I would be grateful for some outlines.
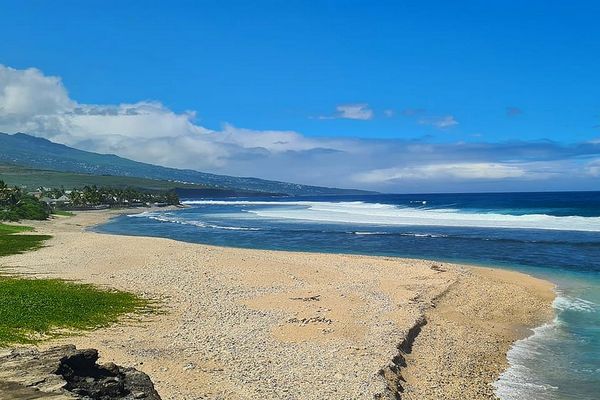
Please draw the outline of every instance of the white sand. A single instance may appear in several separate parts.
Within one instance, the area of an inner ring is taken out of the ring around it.
[[[44,249],[0,259],[5,271],[73,279],[134,292],[159,301],[162,313],[143,317],[141,321],[129,319],[115,326],[58,340],[100,350],[102,361],[134,366],[150,375],[163,399],[350,399],[394,398],[388,387],[394,386],[398,376],[391,376],[389,366],[410,329],[425,317],[427,321],[400,373],[407,382],[397,381],[406,389],[401,398],[420,399],[430,398],[467,399],[494,398],[489,384],[506,365],[505,354],[511,343],[551,316],[552,284],[522,274],[416,260],[395,258],[235,249],[179,242],[167,239],[119,236],[86,232],[83,228],[106,220],[111,212],[88,212],[35,224],[37,232],[55,235]]]

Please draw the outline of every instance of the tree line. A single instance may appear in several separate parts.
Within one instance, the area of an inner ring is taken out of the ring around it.
[[[34,196],[26,193],[22,190],[16,187],[10,187],[6,185],[4,181],[0,180],[0,221],[17,221],[21,219],[42,220],[47,219],[51,212],[49,205],[41,201]]]
[[[163,192],[156,192],[142,191],[131,187],[125,188],[99,187],[94,186],[85,186],[81,189],[76,189],[69,191],[62,189],[53,189],[49,192],[45,192],[44,195],[51,195],[55,199],[66,196],[71,207],[80,207],[106,205],[110,207],[123,207],[147,205],[157,203],[165,205],[179,205],[179,198],[175,190]]]
[[[48,218],[51,212],[56,209],[66,210],[73,209],[91,208],[100,206],[113,207],[123,207],[146,206],[153,204],[168,205],[180,205],[178,194],[173,190],[162,192],[156,192],[144,191],[133,188],[121,188],[86,186],[80,189],[66,190],[62,188],[40,188],[38,192],[28,193],[17,187],[10,187],[0,180],[0,220],[9,221],[16,221],[23,219],[43,220]]]

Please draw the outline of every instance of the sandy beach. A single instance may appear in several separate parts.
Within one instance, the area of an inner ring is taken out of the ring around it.
[[[70,279],[130,291],[158,301],[160,313],[125,320],[118,325],[46,343],[42,347],[63,343],[99,349],[103,361],[135,367],[150,375],[163,399],[181,400],[212,399],[494,399],[492,383],[506,366],[505,353],[513,342],[530,334],[530,329],[552,318],[553,284],[516,272],[413,259],[239,249],[185,243],[167,239],[109,235],[86,231],[87,227],[103,222],[115,212],[83,212],[75,216],[33,224],[38,232],[54,236],[41,250],[3,258],[0,263],[4,271]]]

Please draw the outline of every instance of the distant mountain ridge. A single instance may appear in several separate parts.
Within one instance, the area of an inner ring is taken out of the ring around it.
[[[42,138],[22,133],[10,134],[0,133],[0,162],[32,168],[99,175],[123,176],[165,180],[201,184],[218,188],[236,189],[293,195],[329,195],[362,194],[373,193],[365,191],[305,185],[247,177],[238,177],[206,173],[192,170],[164,167],[135,161],[110,154],[101,154],[80,150]]]

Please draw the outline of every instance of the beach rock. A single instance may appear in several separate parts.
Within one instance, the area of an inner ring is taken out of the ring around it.
[[[101,400],[132,400],[136,399],[157,400],[161,399],[148,375],[133,368],[125,368],[109,363],[103,365],[97,364],[98,351],[94,349],[77,350],[74,345],[65,345],[42,351],[35,349],[16,349],[7,354],[0,356],[0,399],[30,400],[39,399],[63,400],[70,399]]]

